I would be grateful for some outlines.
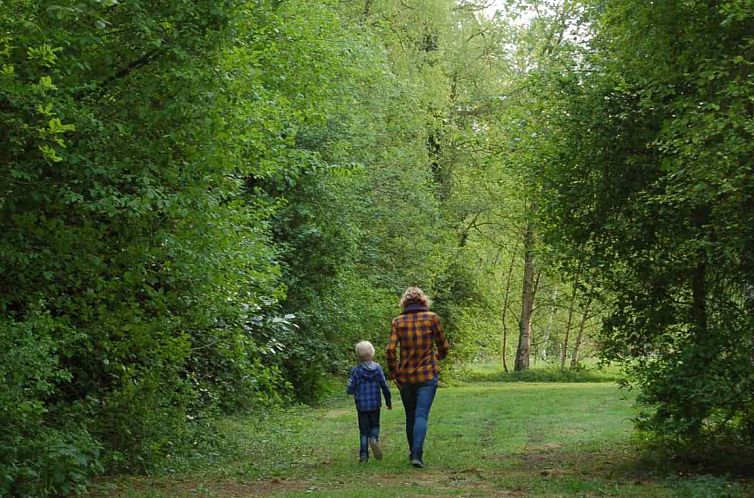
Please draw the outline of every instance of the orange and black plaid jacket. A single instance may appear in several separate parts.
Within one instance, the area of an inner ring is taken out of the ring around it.
[[[428,381],[434,378],[439,372],[437,361],[445,358],[449,349],[449,344],[444,334],[438,315],[425,309],[416,311],[408,310],[393,319],[390,338],[387,350],[387,364],[390,379],[395,379],[399,384],[408,383],[419,383]],[[400,343],[400,366],[396,361],[396,348]]]

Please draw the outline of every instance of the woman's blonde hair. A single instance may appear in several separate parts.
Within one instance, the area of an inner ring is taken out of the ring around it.
[[[431,301],[427,295],[418,287],[413,286],[407,288],[404,292],[399,302],[399,303],[402,308],[405,308],[409,305],[414,304],[418,304],[429,308],[431,304]]]

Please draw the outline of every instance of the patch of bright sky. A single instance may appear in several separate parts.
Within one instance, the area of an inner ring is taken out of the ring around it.
[[[489,5],[485,8],[484,12],[488,17],[493,17],[498,10],[501,11],[501,15],[506,16],[505,0],[488,0]],[[514,24],[522,26],[526,26],[537,15],[533,8],[520,14],[520,16],[515,20]]]
[[[589,43],[590,35],[587,29],[570,19],[565,35],[570,40],[575,43],[584,44]],[[539,13],[532,5],[528,9],[518,12],[518,16],[512,21],[513,26],[526,27]],[[506,8],[506,0],[487,0],[487,6],[483,11],[486,16],[493,17],[498,10],[504,17],[509,15]],[[538,2],[541,9],[547,14],[552,15],[557,7],[562,5],[562,0],[554,0],[550,1]]]

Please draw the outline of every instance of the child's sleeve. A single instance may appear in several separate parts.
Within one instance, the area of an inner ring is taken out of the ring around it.
[[[379,380],[381,389],[385,398],[386,405],[389,407],[392,407],[391,393],[388,385],[386,379],[383,369],[380,366],[380,376]]]
[[[347,394],[351,395],[355,394],[355,391],[357,382],[357,378],[355,374],[356,370],[354,367],[349,374],[349,378],[347,382],[347,388],[346,390]]]

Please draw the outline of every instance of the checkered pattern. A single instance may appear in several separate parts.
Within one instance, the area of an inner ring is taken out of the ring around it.
[[[436,361],[442,359],[448,354],[449,344],[444,334],[438,315],[425,309],[421,311],[407,311],[393,319],[390,339],[387,350],[387,358],[389,377],[401,384],[406,383],[412,384],[425,382],[434,378],[440,372]],[[396,360],[396,349],[400,344],[400,365]]]
[[[347,393],[355,396],[355,402],[358,411],[369,411],[378,410],[381,405],[381,399],[380,390],[382,390],[387,406],[391,406],[391,393],[381,366],[375,363],[376,369],[367,369],[364,364],[360,364],[353,368],[349,376],[347,387]]]

